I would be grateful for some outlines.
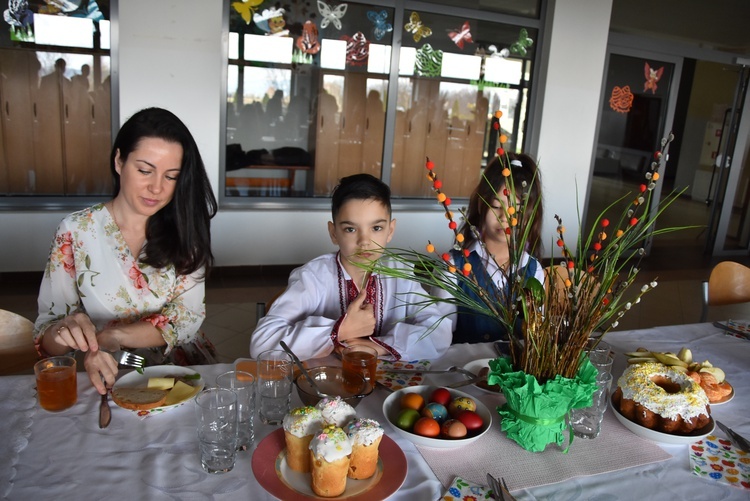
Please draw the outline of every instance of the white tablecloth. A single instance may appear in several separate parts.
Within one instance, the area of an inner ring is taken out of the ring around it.
[[[0,496],[20,500],[45,498],[68,499],[217,499],[272,499],[255,480],[251,467],[251,451],[240,453],[234,471],[221,475],[208,475],[201,470],[195,432],[193,402],[144,420],[113,404],[111,425],[105,430],[98,429],[98,408],[100,400],[83,373],[79,375],[79,400],[73,408],[59,413],[47,413],[34,403],[34,376],[0,377],[0,397],[2,417],[0,426]],[[717,484],[691,474],[686,445],[660,445],[674,457],[666,461],[606,474],[575,478],[556,484],[514,492],[519,499],[609,499],[748,499],[748,491]],[[626,365],[621,353],[642,346],[655,350],[677,351],[683,346],[689,346],[698,360],[707,359],[725,370],[728,379],[735,387],[736,396],[731,402],[712,408],[712,416],[750,438],[750,381],[746,374],[750,361],[750,342],[728,337],[709,324],[657,328],[610,334],[606,339],[618,352],[613,373],[618,376]],[[415,447],[394,433],[384,424],[386,431],[406,454],[409,469],[405,483],[392,499],[436,500],[445,490]],[[445,358],[434,362],[433,368],[445,368],[492,356],[490,345],[453,345]],[[382,420],[381,405],[388,393],[379,388],[357,408],[358,414]],[[209,383],[230,364],[195,367]],[[276,428],[260,425],[256,422],[256,436],[259,441]],[[454,380],[456,375],[434,377],[432,383],[441,384]],[[477,389],[465,386],[464,391],[480,395]],[[519,448],[514,454],[531,454]],[[292,405],[300,404],[295,394]]]

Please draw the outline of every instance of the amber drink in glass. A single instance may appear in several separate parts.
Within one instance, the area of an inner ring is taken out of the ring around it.
[[[37,390],[40,406],[46,410],[54,412],[64,410],[73,406],[77,400],[76,360],[72,357],[66,356],[59,356],[45,359],[36,363],[34,367],[36,378]]]

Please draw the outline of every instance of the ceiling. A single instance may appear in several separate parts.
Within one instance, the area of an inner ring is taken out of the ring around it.
[[[714,49],[750,57],[750,0],[614,0],[611,19],[611,31],[685,43],[707,49]]]

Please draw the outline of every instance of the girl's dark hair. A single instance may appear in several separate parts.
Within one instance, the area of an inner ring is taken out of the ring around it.
[[[468,248],[475,240],[475,236],[469,226],[474,226],[481,232],[491,202],[502,189],[506,187],[506,179],[502,174],[503,169],[509,168],[517,196],[524,192],[528,194],[527,214],[530,214],[536,205],[536,212],[530,228],[527,251],[539,260],[543,250],[541,239],[541,230],[543,219],[543,213],[541,177],[534,160],[526,154],[507,153],[500,157],[495,157],[486,168],[483,176],[470,198],[466,221],[461,227],[460,231],[464,236],[463,248]],[[526,187],[522,187],[525,181]]]
[[[115,158],[118,151],[122,162],[126,161],[130,153],[135,150],[143,138],[156,138],[181,145],[183,150],[181,167],[172,200],[148,220],[146,231],[146,243],[139,261],[158,269],[172,264],[178,274],[190,274],[205,266],[206,275],[213,264],[210,233],[210,219],[216,214],[217,204],[197,146],[193,137],[182,121],[172,113],[160,108],[148,108],[135,113],[121,128],[116,137],[111,154],[110,165],[114,180],[114,197],[120,192],[120,177],[115,168]]]
[[[391,192],[389,186],[384,183],[379,179],[369,174],[355,174],[341,179],[338,185],[334,188],[332,196],[332,216],[334,223],[342,206],[349,200],[366,200],[373,199],[383,204],[386,208],[390,216],[391,213]]]

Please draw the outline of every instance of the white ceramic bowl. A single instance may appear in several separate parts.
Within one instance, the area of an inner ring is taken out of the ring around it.
[[[471,398],[476,404],[476,413],[483,419],[483,425],[479,434],[463,439],[446,439],[425,437],[404,430],[394,425],[401,408],[400,402],[403,394],[408,393],[419,393],[428,403],[431,393],[439,387],[422,385],[407,387],[394,392],[387,397],[383,404],[383,413],[390,426],[401,436],[419,446],[449,449],[462,447],[472,443],[477,440],[489,430],[492,423],[492,415],[488,408],[475,397],[455,389],[447,388],[452,398],[463,397]]]

